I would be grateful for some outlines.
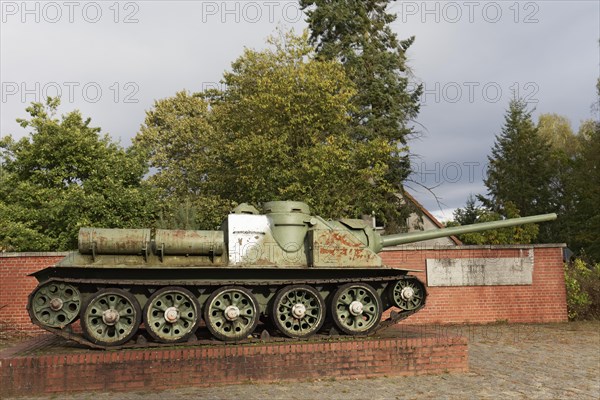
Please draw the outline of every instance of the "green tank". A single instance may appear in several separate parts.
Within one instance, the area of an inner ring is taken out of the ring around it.
[[[551,220],[557,215],[551,214],[450,228],[382,236],[365,221],[358,219],[327,220],[311,214],[309,207],[302,202],[275,201],[264,204],[263,215],[251,205],[240,204],[224,221],[219,231],[147,229],[116,229],[82,228],[79,233],[78,250],[69,254],[58,264],[33,273],[39,284],[29,297],[27,308],[33,323],[53,333],[95,348],[162,345],[184,342],[208,335],[223,341],[240,341],[250,339],[259,324],[265,325],[261,330],[296,339],[321,334],[369,335],[415,313],[425,306],[427,293],[424,284],[406,269],[386,267],[378,253],[385,247],[459,234]],[[382,313],[394,307],[388,319],[382,321]]]

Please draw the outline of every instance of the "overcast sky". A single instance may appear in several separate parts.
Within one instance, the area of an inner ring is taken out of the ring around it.
[[[463,206],[468,195],[486,192],[482,182],[487,156],[496,136],[500,131],[508,103],[515,92],[529,103],[536,119],[540,113],[556,113],[566,116],[576,131],[582,120],[592,118],[591,105],[596,101],[595,84],[600,72],[600,1],[399,1],[391,3],[390,12],[399,15],[392,28],[402,38],[417,36],[408,54],[414,77],[426,87],[417,124],[423,136],[410,142],[414,157],[413,194],[434,214],[443,218],[451,217],[450,209]],[[2,87],[0,117],[0,134],[22,137],[28,133],[18,126],[14,119],[26,116],[24,107],[49,95],[62,94],[61,113],[77,109],[123,145],[128,146],[154,101],[184,89],[194,92],[219,84],[222,74],[246,47],[258,49],[265,47],[265,39],[279,26],[301,30],[307,25],[296,1],[40,1],[1,1],[0,56],[0,80]],[[419,184],[438,187],[434,191],[441,200],[443,212],[432,195],[419,188]]]

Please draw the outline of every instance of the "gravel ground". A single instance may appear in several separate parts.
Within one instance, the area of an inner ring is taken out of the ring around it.
[[[576,323],[527,325],[521,324],[501,325],[437,327],[444,333],[461,333],[469,338],[469,356],[470,372],[465,374],[449,374],[429,376],[381,378],[361,380],[325,380],[298,383],[233,385],[207,388],[184,388],[160,392],[102,393],[85,393],[69,396],[60,395],[35,398],[40,399],[102,400],[107,399],[142,400],[235,399],[251,400],[278,399],[329,399],[333,400],[368,399],[466,398],[541,399],[600,399],[600,322],[580,322]]]

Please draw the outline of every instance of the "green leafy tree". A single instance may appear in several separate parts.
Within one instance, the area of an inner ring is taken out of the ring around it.
[[[163,190],[169,195],[184,196],[190,194],[199,194],[206,178],[206,173],[212,162],[213,142],[217,137],[211,124],[208,119],[208,104],[202,97],[182,91],[177,93],[174,97],[155,101],[153,108],[146,112],[146,118],[139,132],[134,139],[135,146],[140,152],[144,152],[150,165],[155,169],[154,173],[149,177],[149,181]]]
[[[467,219],[471,222],[474,217],[481,219],[477,214],[493,212],[505,216],[510,208],[522,211],[524,215],[548,212],[556,212],[559,216],[557,221],[541,225],[540,240],[546,242],[564,242],[577,253],[596,261],[600,259],[600,186],[595,182],[600,182],[600,122],[597,118],[582,122],[578,133],[574,134],[568,119],[556,114],[542,114],[536,127],[531,120],[531,113],[523,102],[515,100],[510,103],[501,135],[497,136],[489,161],[490,165],[486,182],[489,197],[478,196],[484,207],[476,207],[474,199],[470,198],[465,208],[455,211],[456,224]],[[461,240],[476,243],[482,239],[476,236]],[[600,99],[600,78],[596,86]],[[598,102],[592,108],[598,112]]]
[[[527,110],[527,104],[520,100],[512,100],[509,105],[501,135],[497,135],[491,154],[488,158],[489,163],[487,176],[484,182],[488,190],[488,197],[479,196],[484,205],[495,212],[501,212],[505,205],[510,203],[524,216],[557,211],[559,207],[560,201],[557,192],[560,182],[556,173],[558,165],[552,152],[550,143],[541,136],[531,117],[531,111]],[[544,224],[540,233],[540,238],[542,242],[550,240],[552,236],[550,224]]]
[[[17,251],[34,250],[67,250],[75,247],[79,228],[85,226],[112,227],[131,227],[146,224],[153,218],[153,196],[151,188],[141,181],[147,170],[141,156],[132,150],[127,151],[111,141],[107,135],[100,135],[100,128],[92,127],[90,118],[84,119],[78,111],[73,111],[59,118],[55,117],[60,101],[56,98],[48,98],[45,103],[34,103],[26,109],[31,118],[18,120],[21,126],[31,130],[30,136],[16,141],[9,135],[0,140],[0,147],[3,151],[3,165],[0,188],[0,210],[1,218],[0,242],[4,248]]]
[[[600,182],[600,77],[596,85],[598,100],[593,106],[596,118],[585,121],[581,124],[577,135],[580,142],[580,152],[574,159],[573,173],[567,187],[566,191],[572,195],[572,207],[567,216],[574,226],[570,243],[574,249],[582,251],[596,263],[600,262],[600,186],[597,182]]]
[[[232,69],[224,74],[223,89],[193,95],[181,93],[172,98],[159,101],[147,115],[146,121],[135,141],[137,147],[146,148],[150,166],[157,169],[156,177],[151,178],[164,192],[165,199],[173,202],[169,212],[172,217],[177,213],[176,204],[190,199],[198,217],[199,227],[210,228],[224,216],[214,210],[230,208],[236,203],[247,202],[258,204],[271,200],[298,200],[307,202],[315,212],[328,217],[381,213],[389,207],[389,199],[398,189],[386,182],[388,166],[383,160],[394,148],[388,141],[378,138],[368,141],[358,141],[353,138],[348,119],[354,107],[351,101],[357,90],[338,61],[318,58],[308,42],[308,34],[281,33],[269,40],[270,47],[264,51],[246,50],[232,65]],[[215,218],[203,218],[211,209]]]
[[[600,315],[600,187],[596,182],[600,182],[600,117],[600,77],[596,86],[598,98],[592,109],[597,113],[596,118],[584,121],[580,126],[577,138],[579,150],[572,160],[572,172],[565,181],[565,191],[568,200],[564,218],[568,221],[568,245],[581,256],[565,264],[565,279],[567,290],[567,305],[570,319],[598,319]]]
[[[539,136],[551,146],[551,149],[557,153],[561,153],[568,158],[572,157],[580,151],[580,143],[577,139],[575,134],[572,129],[570,121],[565,117],[554,113],[552,114],[541,114],[538,119],[537,129]]]
[[[160,213],[157,225],[159,228],[166,229],[175,229],[196,230],[200,229],[198,221],[203,217],[199,217],[196,207],[189,198],[184,202],[177,205],[175,212],[165,215],[164,210]]]
[[[581,151],[581,142],[572,129],[569,121],[566,117],[555,114],[543,114],[539,116],[537,127],[539,136],[550,145],[550,151],[551,155],[547,162],[553,169],[554,178],[547,183],[553,193],[555,201],[555,207],[553,211],[559,213],[559,219],[549,224],[544,224],[546,235],[544,239],[548,242],[563,243],[569,242],[572,235],[573,226],[571,218],[566,217],[573,206],[573,197],[568,188],[568,181],[572,180],[574,172],[574,160]]]
[[[556,166],[556,177],[555,195],[558,200],[558,207],[559,219],[551,225],[551,241],[567,243],[571,249],[578,253],[582,252],[585,256],[600,261],[600,201],[600,186],[594,183],[600,181],[600,157],[598,153],[600,149],[600,123],[596,118],[581,122],[578,133],[574,134],[567,119],[555,114],[542,114],[539,119],[538,130],[540,134],[548,139]],[[600,99],[600,78],[596,87]]]
[[[568,216],[578,228],[573,237],[572,246],[577,250],[581,250],[596,263],[600,263],[600,185],[596,184],[600,181],[600,78],[598,78],[596,86],[597,94],[597,100],[592,108],[595,113],[595,118],[583,122],[580,126],[578,133],[578,137],[581,143],[581,152],[575,159],[574,173],[567,191],[572,190],[574,197],[574,203],[573,212]]]
[[[593,319],[598,320],[600,317],[600,263],[589,263],[580,258],[578,258],[565,264],[565,279],[567,294],[567,303],[568,315],[570,319]]]
[[[214,129],[207,101],[200,95],[180,91],[170,98],[155,101],[153,108],[147,112],[144,123],[133,141],[134,145],[138,152],[143,153],[149,166],[153,168],[153,173],[148,179],[149,183],[159,190],[160,210],[159,226],[166,228],[183,228],[194,226],[210,229],[217,228],[224,216],[232,207],[232,203],[215,191],[213,180],[221,179],[217,170],[220,155],[222,138]]]
[[[344,66],[347,76],[355,85],[358,90],[352,98],[353,109],[351,113],[352,139],[358,141],[385,141],[391,150],[381,158],[362,160],[368,163],[364,168],[372,167],[376,168],[383,163],[387,169],[383,185],[396,187],[396,192],[401,192],[402,182],[406,180],[410,172],[410,165],[408,157],[407,139],[413,133],[411,122],[419,113],[419,98],[422,92],[421,85],[411,91],[410,86],[406,53],[414,41],[414,36],[400,41],[389,26],[397,17],[385,11],[390,0],[301,0],[300,4],[305,11],[311,34],[311,41],[315,46],[319,57],[330,60],[339,60]],[[402,202],[395,196],[389,198],[388,213],[396,206],[396,210],[402,208]],[[387,216],[390,221],[400,219],[396,211]]]
[[[600,260],[600,186],[597,182],[600,182],[600,121],[588,120],[580,126],[578,137],[582,151],[574,157],[572,173],[566,181],[566,187],[565,191],[569,196],[570,202],[564,217],[569,223],[568,230],[569,236],[567,242],[573,250],[582,251],[589,257],[597,262]]]
[[[303,199],[318,212],[331,217],[364,213],[385,207],[384,197],[394,192],[379,184],[388,168],[383,164],[372,162],[392,149],[385,141],[359,142],[352,140],[347,117],[353,108],[350,100],[357,93],[338,61],[317,59],[305,35],[299,37],[292,34],[283,34],[270,40],[273,49],[259,52],[248,50],[232,65],[232,71],[223,75],[227,90],[211,96],[215,123],[223,136],[220,180],[222,184],[220,191],[236,201],[248,200],[257,204],[272,199]]]
[[[26,250],[49,250],[53,248],[53,240],[39,231],[35,221],[31,219],[31,212],[25,207],[19,204],[7,204],[4,199],[0,201],[0,252]],[[9,176],[7,172],[3,171],[0,175],[0,187],[5,188],[13,181]]]

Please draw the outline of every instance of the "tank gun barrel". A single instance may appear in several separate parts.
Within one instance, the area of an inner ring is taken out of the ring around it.
[[[473,224],[469,225],[438,229],[382,236],[382,247],[386,247],[422,241],[443,237],[447,237],[453,235],[470,233],[496,229],[509,227],[526,224],[544,222],[554,220],[558,217],[554,212],[549,214],[545,214],[518,218]]]

